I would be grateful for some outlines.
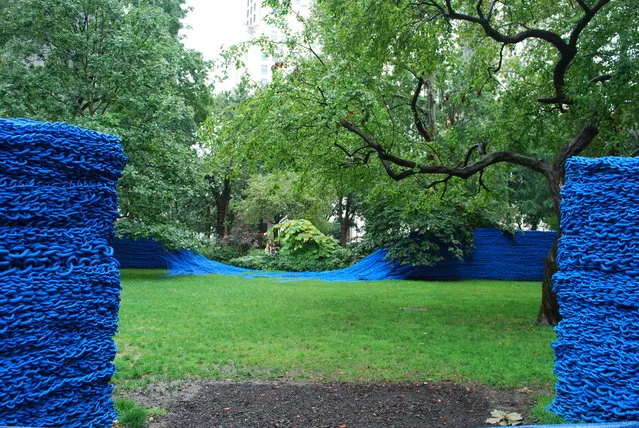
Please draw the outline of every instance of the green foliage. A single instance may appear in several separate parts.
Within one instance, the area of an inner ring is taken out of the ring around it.
[[[338,175],[339,167],[370,165],[377,159],[381,171],[411,173],[411,161],[419,165],[462,167],[495,152],[511,152],[549,164],[588,122],[599,129],[601,135],[580,155],[597,156],[605,154],[636,155],[639,147],[637,116],[637,69],[629,64],[638,60],[639,32],[633,23],[638,17],[632,0],[615,0],[605,5],[582,31],[574,60],[567,69],[565,90],[572,103],[561,114],[555,106],[537,101],[552,94],[554,65],[559,57],[555,48],[537,39],[503,46],[489,37],[478,24],[459,21],[449,24],[442,16],[446,1],[429,2],[360,0],[345,2],[318,0],[302,35],[289,37],[290,54],[283,57],[286,67],[274,73],[274,82],[247,101],[245,121],[247,144],[273,164],[288,162],[301,170],[328,171]],[[511,36],[531,27],[554,32],[567,43],[570,29],[585,16],[583,8],[575,2],[538,1],[531,5],[509,0],[497,4],[492,13],[488,13],[489,3],[466,0],[449,2],[460,13],[476,16],[479,8],[497,30]],[[500,223],[510,225],[515,217],[521,222],[555,224],[544,178],[535,180],[515,167],[502,169],[489,188],[494,196],[507,191],[518,214],[508,209]],[[417,131],[416,117],[432,132],[428,139]],[[446,175],[433,174],[423,178],[425,188],[434,180],[445,179]],[[608,74],[612,77],[602,83],[591,83],[593,77]],[[268,4],[286,9],[287,1],[269,0]],[[457,194],[458,204],[464,205],[466,195]],[[309,52],[309,46],[322,46],[321,51]],[[420,77],[429,83],[417,90]],[[361,29],[365,27],[371,36],[362,38]],[[407,161],[393,166],[396,156]],[[503,205],[504,195],[495,197]]]
[[[114,402],[118,416],[118,426],[124,428],[143,428],[147,426],[147,419],[149,416],[149,412],[142,406],[138,404],[133,400],[125,398],[119,398],[114,400]]]
[[[532,229],[537,229],[543,222],[553,230],[559,229],[559,221],[554,212],[553,202],[550,198],[547,184],[545,179],[541,175],[529,170],[520,170],[513,174],[509,180],[509,198],[511,202],[516,208],[516,220],[520,227],[525,226]]]
[[[245,256],[236,258],[229,261],[230,264],[249,269],[254,269],[268,271],[278,271],[295,272],[314,271],[318,272],[339,269],[347,267],[355,263],[359,258],[350,249],[342,248],[337,248],[327,256],[319,258],[312,254],[308,253],[304,253],[293,255],[286,255],[278,253],[274,254],[266,253],[261,250],[256,250]]]
[[[213,242],[209,238],[203,237],[179,224],[148,224],[137,221],[132,222],[126,219],[121,219],[115,222],[116,237],[132,239],[153,239],[164,245],[170,251],[185,249],[199,253],[210,259],[226,263],[230,260],[244,255],[252,245],[247,245],[243,238],[236,235],[230,235],[220,242]],[[254,244],[255,235],[251,235],[252,239],[249,243]]]
[[[473,183],[457,182],[449,187],[443,197],[433,191],[421,192],[418,183],[403,182],[390,187],[381,184],[370,193],[364,205],[363,213],[366,219],[365,245],[370,249],[385,248],[391,258],[410,264],[430,266],[448,257],[460,259],[472,250],[473,238],[472,229],[479,227],[497,227],[507,216],[509,209],[505,203],[499,202],[495,196],[484,193],[469,192],[467,187],[471,187]]]
[[[303,218],[310,221],[324,232],[328,231],[329,227],[327,219],[331,211],[331,204],[335,198],[330,186],[326,186],[316,179],[305,178],[293,171],[276,173],[257,174],[250,177],[242,200],[236,204],[235,211],[244,215],[247,221],[255,224],[266,218],[276,223],[285,218]]]
[[[267,236],[273,236],[276,231],[278,236],[273,240],[278,246],[280,254],[285,255],[293,255],[298,256],[303,255],[311,258],[320,259],[328,257],[334,252],[340,248],[334,238],[327,236],[322,233],[308,220],[290,220],[277,224],[266,233]]]
[[[208,66],[199,53],[185,49],[178,37],[179,20],[183,15],[181,0],[128,1],[110,0],[93,1],[67,0],[5,0],[0,18],[0,116],[14,116],[49,121],[62,121],[119,136],[129,160],[119,187],[121,212],[123,216],[150,224],[171,223],[179,219],[194,230],[205,208],[196,203],[207,190],[201,163],[191,148],[198,123],[203,120],[210,98],[206,77]]]
[[[176,250],[185,249],[200,252],[205,252],[206,245],[206,241],[199,238],[197,234],[177,225],[161,224],[148,224],[138,221],[130,221],[126,219],[120,219],[115,224],[116,236],[123,238],[138,239],[152,238],[161,243],[170,250]]]

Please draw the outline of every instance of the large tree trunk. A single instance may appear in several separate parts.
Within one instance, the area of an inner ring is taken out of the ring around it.
[[[561,228],[559,228],[554,242],[546,257],[544,268],[544,276],[542,284],[542,298],[539,313],[536,321],[537,325],[546,326],[553,326],[558,324],[560,320],[559,307],[555,294],[552,291],[552,276],[558,271],[557,256],[558,241],[561,235]],[[560,208],[561,194],[560,196],[561,171],[548,177],[550,194],[554,205],[555,213],[560,219]]]
[[[340,224],[340,244],[342,247],[346,247],[348,241],[351,222],[350,203],[350,199],[347,195],[346,197],[340,197],[339,208],[339,213],[338,220]]]
[[[546,257],[544,268],[544,276],[542,284],[542,300],[538,316],[536,321],[537,325],[546,326],[553,326],[558,324],[560,320],[559,308],[557,300],[555,295],[552,291],[552,277],[558,270],[557,259],[557,246],[560,233],[558,232],[554,242]]]
[[[226,178],[223,181],[223,185],[221,191],[216,195],[215,200],[217,212],[216,215],[216,223],[215,227],[217,236],[221,238],[225,237],[228,233],[227,222],[228,211],[231,198],[231,184],[230,179]]]
[[[341,222],[340,227],[340,246],[345,248],[348,242],[350,226],[348,220],[345,220]]]

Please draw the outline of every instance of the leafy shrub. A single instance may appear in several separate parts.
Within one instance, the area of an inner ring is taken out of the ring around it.
[[[116,236],[121,238],[138,239],[152,238],[161,243],[170,250],[174,250],[187,249],[196,251],[200,251],[209,245],[211,245],[201,238],[195,233],[175,224],[149,224],[139,221],[131,221],[127,219],[121,219],[115,222],[115,228]]]
[[[211,244],[203,247],[199,251],[201,254],[209,259],[225,263],[227,263],[231,260],[242,256],[246,253],[239,248],[231,245],[215,245]]]
[[[230,233],[219,241],[220,246],[225,247],[232,247],[241,255],[248,254],[249,250],[259,247],[259,233],[251,228],[241,224],[234,224],[234,225]]]
[[[116,236],[121,238],[136,239],[153,239],[161,243],[170,251],[185,249],[200,253],[208,258],[222,262],[227,262],[232,259],[244,255],[249,249],[241,244],[245,239],[234,236],[222,241],[222,245],[213,242],[206,237],[201,237],[197,233],[190,231],[179,225],[173,224],[155,224],[151,225],[138,221],[131,221],[127,219],[120,219],[115,224]]]
[[[279,247],[279,252],[283,255],[299,255],[304,254],[309,257],[319,259],[328,257],[340,247],[334,238],[327,236],[322,233],[308,220],[291,220],[277,224],[266,233],[267,236],[273,236],[275,231],[279,232],[274,241]]]
[[[250,252],[248,255],[230,260],[229,263],[244,268],[271,271],[290,271],[294,272],[309,271],[323,271],[339,269],[349,266],[357,260],[351,250],[338,247],[331,255],[321,258],[317,258],[311,253],[305,253],[294,255],[264,253],[263,251],[255,252]]]
[[[448,258],[461,259],[472,250],[474,228],[499,226],[508,213],[509,207],[494,198],[493,194],[489,197],[486,192],[477,193],[467,192],[464,186],[468,186],[473,183],[462,182],[449,186],[445,199],[439,193],[425,192],[413,183],[399,183],[391,188],[380,186],[370,192],[364,205],[363,214],[366,219],[366,227],[365,244],[371,248],[385,248],[390,258],[409,264],[429,266]]]

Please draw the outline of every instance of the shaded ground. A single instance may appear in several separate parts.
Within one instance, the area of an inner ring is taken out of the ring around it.
[[[511,390],[495,391],[482,386],[465,387],[451,383],[380,383],[374,384],[338,383],[248,382],[203,381],[195,383],[158,383],[148,388],[145,392],[126,395],[148,407],[162,407],[169,410],[170,414],[156,418],[151,423],[150,428],[223,427],[345,427],[350,428],[367,427],[447,427],[464,428],[484,425],[492,409],[516,411],[525,416],[535,400],[532,394]]]

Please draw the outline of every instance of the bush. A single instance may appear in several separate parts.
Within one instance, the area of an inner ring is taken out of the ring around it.
[[[221,245],[213,242],[206,237],[202,237],[195,233],[175,224],[159,224],[151,225],[138,221],[131,221],[127,219],[121,219],[115,222],[116,237],[132,239],[153,239],[162,244],[170,251],[185,249],[199,253],[210,259],[226,263],[230,260],[244,255],[255,241],[254,233],[252,238],[245,234],[236,234],[222,241]],[[250,241],[250,245],[245,243]]]
[[[319,259],[331,256],[331,254],[339,248],[338,244],[334,238],[327,236],[322,233],[308,220],[290,220],[278,224],[265,233],[266,236],[273,236],[276,230],[278,233],[274,241],[279,247],[279,252],[283,255],[300,255],[302,254]]]
[[[199,251],[201,254],[209,259],[217,261],[224,263],[229,263],[233,259],[243,256],[246,253],[241,250],[243,249],[230,245],[217,245],[211,244],[206,246],[205,246]]]
[[[339,269],[349,266],[359,259],[348,249],[337,247],[330,256],[319,258],[313,256],[307,253],[294,255],[264,253],[263,251],[255,252],[251,252],[245,256],[236,258],[229,261],[230,264],[244,268],[271,271],[290,271],[294,272],[309,271],[323,271]]]
[[[151,225],[138,221],[131,221],[127,219],[119,219],[115,224],[115,228],[116,236],[121,238],[136,239],[143,239],[150,238],[162,243],[168,250],[175,250],[186,249],[200,252],[211,245],[210,240],[201,238],[195,233],[186,229],[179,225],[175,224],[157,224]]]

